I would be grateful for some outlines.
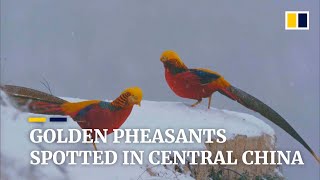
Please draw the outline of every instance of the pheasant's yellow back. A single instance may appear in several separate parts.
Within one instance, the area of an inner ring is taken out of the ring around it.
[[[92,104],[98,103],[101,101],[99,100],[91,100],[87,101],[77,102],[74,103],[68,102],[61,105],[61,107],[62,111],[66,113],[67,114],[71,114],[75,113],[84,108]]]

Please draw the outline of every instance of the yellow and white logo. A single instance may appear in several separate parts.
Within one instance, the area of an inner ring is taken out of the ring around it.
[[[285,14],[285,29],[288,30],[309,30],[309,11],[286,11]]]

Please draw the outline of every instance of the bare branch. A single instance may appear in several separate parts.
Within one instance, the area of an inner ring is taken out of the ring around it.
[[[46,79],[46,78],[43,77],[43,81],[40,81],[43,86],[48,90],[51,95],[53,95],[52,91],[51,90],[50,84],[49,83]]]

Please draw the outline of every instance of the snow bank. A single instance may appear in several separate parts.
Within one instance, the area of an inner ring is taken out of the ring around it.
[[[23,113],[18,111],[11,106],[7,106],[1,105],[1,178],[16,179],[64,179],[72,177],[72,179],[92,179],[104,177],[108,179],[194,179],[188,174],[183,174],[177,173],[170,167],[156,166],[158,167],[152,167],[148,164],[132,166],[126,166],[119,164],[108,166],[83,166],[79,165],[71,166],[57,166],[53,165],[41,166],[30,166],[30,152],[41,148],[48,150],[92,150],[92,144],[42,144],[38,146],[29,141],[29,134],[32,128],[62,128],[67,130],[69,128],[79,128],[77,124],[70,118],[65,123],[52,123],[48,122],[40,124],[36,123],[28,123],[27,118],[35,114]],[[229,140],[238,135],[243,135],[249,137],[257,137],[263,135],[269,135],[273,138],[275,133],[272,128],[261,120],[251,115],[247,114],[212,108],[208,110],[205,106],[200,106],[193,108],[186,104],[175,102],[165,102],[143,101],[140,108],[135,106],[130,116],[121,128],[143,128],[154,129],[159,128],[164,130],[168,128],[177,129],[195,129],[199,128],[226,129],[226,135]],[[120,153],[124,150],[142,150],[146,151],[157,150],[202,150],[207,149],[205,145],[200,143],[188,144],[113,144],[111,142],[107,144],[97,144],[98,150],[113,150]],[[152,173],[157,172],[157,177],[151,176],[148,172],[149,168],[153,168]],[[68,98],[63,98],[70,101],[79,101],[82,99]],[[108,138],[114,139],[111,134]]]

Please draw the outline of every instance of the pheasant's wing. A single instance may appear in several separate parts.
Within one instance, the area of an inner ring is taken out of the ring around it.
[[[189,71],[193,78],[190,80],[196,80],[202,84],[203,85],[209,84],[210,83],[220,78],[222,76],[217,73],[208,69],[200,68],[196,68],[198,69],[189,69]]]
[[[200,69],[190,69],[184,72],[179,73],[175,75],[175,77],[178,81],[180,80],[183,82],[185,82],[192,86],[203,86],[208,84],[216,80],[221,77],[220,75],[214,72],[207,69],[202,69],[198,68]]]
[[[100,112],[102,111],[100,110],[107,111],[113,111],[118,110],[116,107],[112,106],[110,102],[107,102],[99,100],[92,100],[88,101],[84,101],[76,103],[72,103],[64,104],[62,106],[63,111],[64,110],[66,114],[70,115],[76,121],[84,118],[91,110],[96,111],[93,113]]]

